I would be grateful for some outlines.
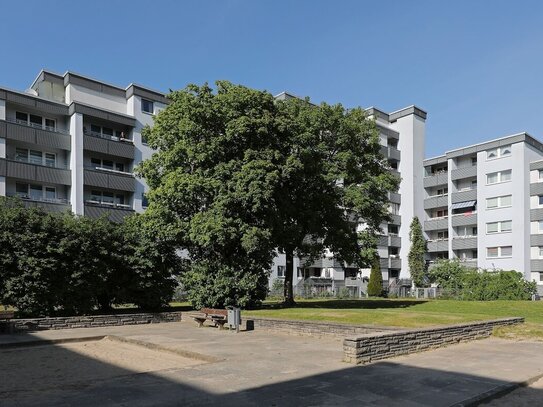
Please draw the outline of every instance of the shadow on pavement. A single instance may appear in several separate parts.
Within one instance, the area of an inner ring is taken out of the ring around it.
[[[251,366],[263,373],[250,385],[252,378],[250,368],[246,372],[228,371],[229,360],[220,362],[141,373],[96,360],[58,345],[47,345],[47,349],[32,356],[30,351],[41,347],[0,348],[0,406],[233,406],[314,406],[333,405],[356,406],[431,406],[476,405],[479,395],[495,390],[504,389],[511,383],[491,378],[439,370],[439,365],[434,369],[420,368],[392,362],[382,362],[364,366],[347,365],[342,369],[295,379],[280,380],[282,372],[267,370],[267,365]],[[543,401],[543,391],[542,394],[531,394]],[[19,352],[19,357],[14,358],[9,352]],[[289,360],[284,369],[297,360]],[[258,384],[257,380],[271,382],[267,384]],[[315,358],[320,353],[315,348]]]

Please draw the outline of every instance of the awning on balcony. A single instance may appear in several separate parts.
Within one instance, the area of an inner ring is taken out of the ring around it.
[[[455,203],[451,205],[451,208],[452,210],[456,209],[460,209],[465,208],[472,207],[476,206],[476,202],[478,201],[473,200],[472,201],[468,201]]]

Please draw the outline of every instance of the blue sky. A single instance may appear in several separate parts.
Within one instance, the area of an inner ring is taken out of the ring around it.
[[[446,1],[326,1],[314,0],[116,1],[19,1],[2,3],[0,85],[16,89],[26,89],[42,67],[59,72],[70,70],[122,86],[134,82],[164,91],[181,88],[187,84],[224,79],[276,93],[286,90],[301,96],[309,95],[316,102],[342,103],[347,106],[374,106],[389,112],[414,103],[428,112],[426,143],[427,156],[433,156],[450,149],[522,131],[543,139],[543,1],[464,0]]]

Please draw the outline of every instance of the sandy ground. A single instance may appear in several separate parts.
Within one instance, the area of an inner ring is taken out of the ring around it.
[[[175,354],[149,349],[145,347],[104,338],[100,340],[31,347],[24,347],[0,351],[0,359],[3,371],[11,373],[2,378],[2,387],[11,389],[8,393],[16,393],[28,388],[28,384],[32,383],[34,390],[43,390],[60,387],[75,386],[97,380],[104,380],[129,374],[163,371],[170,369],[178,369],[202,364],[202,361],[183,357]],[[0,391],[0,397],[5,393]]]
[[[518,407],[531,407],[543,405],[543,377],[529,386],[518,389],[498,399],[496,399],[481,405],[492,407],[509,407],[513,406]]]

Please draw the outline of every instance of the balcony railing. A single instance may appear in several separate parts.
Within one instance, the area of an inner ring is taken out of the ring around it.
[[[40,124],[28,122],[27,121],[10,118],[6,118],[7,123],[8,122],[13,123],[24,126],[29,127],[36,129],[59,133],[69,135],[68,131],[51,126],[47,126]]]
[[[11,155],[7,155],[6,159],[10,161],[20,162],[28,164],[36,165],[44,167],[52,168],[65,169],[69,169],[67,164],[65,163],[60,163],[56,161],[55,161],[54,165],[51,165],[51,163],[43,162],[32,161],[32,160],[28,158],[15,156]]]
[[[84,203],[88,204],[100,206],[109,208],[118,209],[132,209],[131,205],[117,203],[95,199],[89,199],[84,201],[86,202]]]
[[[89,165],[87,165],[83,168],[91,170],[107,172],[108,173],[124,175],[129,176],[133,176],[135,175],[131,172],[117,170],[110,168],[99,166]]]
[[[84,131],[84,135],[94,137],[100,138],[113,141],[123,142],[131,144],[133,144],[133,140],[130,139],[125,137],[120,137],[112,135],[106,135],[106,134],[89,131]]]
[[[12,197],[17,197],[23,200],[27,200],[30,201],[47,203],[62,204],[70,204],[70,201],[66,199],[58,198],[50,198],[34,196],[22,193],[8,193],[7,196]]]

